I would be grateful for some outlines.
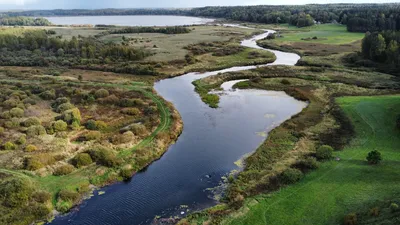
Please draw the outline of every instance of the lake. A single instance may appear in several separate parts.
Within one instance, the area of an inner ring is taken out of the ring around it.
[[[109,25],[132,26],[174,26],[191,25],[195,25],[208,23],[214,21],[214,19],[210,19],[197,17],[177,16],[165,16],[153,15],[145,16],[140,15],[136,16],[89,16],[55,17],[44,17],[54,24],[59,25],[74,25],[89,24],[93,25],[102,24]]]

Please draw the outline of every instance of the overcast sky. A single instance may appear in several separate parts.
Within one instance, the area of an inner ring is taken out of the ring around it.
[[[267,5],[286,4],[297,4],[320,3],[320,4],[327,3],[377,3],[400,2],[400,0],[278,0],[280,1],[274,0],[0,0],[0,9],[61,9],[70,9],[83,8],[87,9],[106,8],[126,8],[149,7],[194,7],[224,5],[258,5],[263,4]]]

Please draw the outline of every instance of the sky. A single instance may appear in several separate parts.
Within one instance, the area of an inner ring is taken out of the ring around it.
[[[400,2],[400,0],[282,0],[278,1],[274,0],[0,0],[0,10],[8,10],[13,9],[18,10],[41,9],[87,9],[110,8],[161,8],[184,8],[191,7],[214,6],[237,5],[254,5],[299,4],[320,3],[318,4],[333,3],[379,3]]]

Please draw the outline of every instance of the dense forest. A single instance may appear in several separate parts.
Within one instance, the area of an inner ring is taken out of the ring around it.
[[[62,66],[86,69],[92,69],[128,73],[134,73],[146,75],[155,75],[157,71],[147,65],[133,64],[130,62],[141,60],[150,54],[145,50],[128,46],[102,42],[93,37],[72,37],[71,40],[64,40],[60,37],[54,35],[54,31],[36,30],[27,30],[20,36],[9,34],[0,34],[0,65],[7,66]]]
[[[398,67],[400,66],[400,54],[399,49],[400,37],[400,33],[391,31],[386,31],[382,32],[378,32],[370,33],[368,32],[362,42],[362,50],[361,52],[364,58],[374,61],[388,64],[395,65]]]
[[[275,6],[271,5],[249,6],[215,7],[207,7],[188,9],[110,9],[88,10],[38,10],[18,12],[11,12],[3,13],[4,15],[13,16],[79,16],[84,15],[88,16],[97,15],[179,15],[205,17],[220,18],[248,22],[253,22],[270,24],[277,23],[288,23],[300,27],[313,25],[314,21],[318,23],[327,23],[336,22],[347,25],[349,31],[358,32],[390,30],[400,30],[400,4],[391,3],[393,4],[325,4],[295,5]]]
[[[44,18],[35,18],[19,16],[15,17],[11,17],[5,16],[7,17],[0,17],[0,25],[9,26],[47,26],[51,25],[51,22]]]

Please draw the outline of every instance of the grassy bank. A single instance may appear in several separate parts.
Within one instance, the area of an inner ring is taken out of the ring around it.
[[[337,102],[351,120],[355,127],[356,135],[355,139],[342,151],[334,153],[340,160],[323,163],[320,169],[307,175],[300,183],[283,189],[268,196],[259,196],[247,200],[246,204],[242,211],[226,220],[225,224],[332,224],[342,223],[345,214],[375,207],[377,201],[390,199],[399,194],[398,186],[400,181],[398,174],[400,167],[400,157],[397,150],[400,146],[399,131],[395,126],[400,108],[400,96],[385,96],[381,97],[345,97],[337,99]],[[384,159],[381,165],[374,166],[368,165],[365,159],[368,152],[374,150],[379,150],[382,154]]]

